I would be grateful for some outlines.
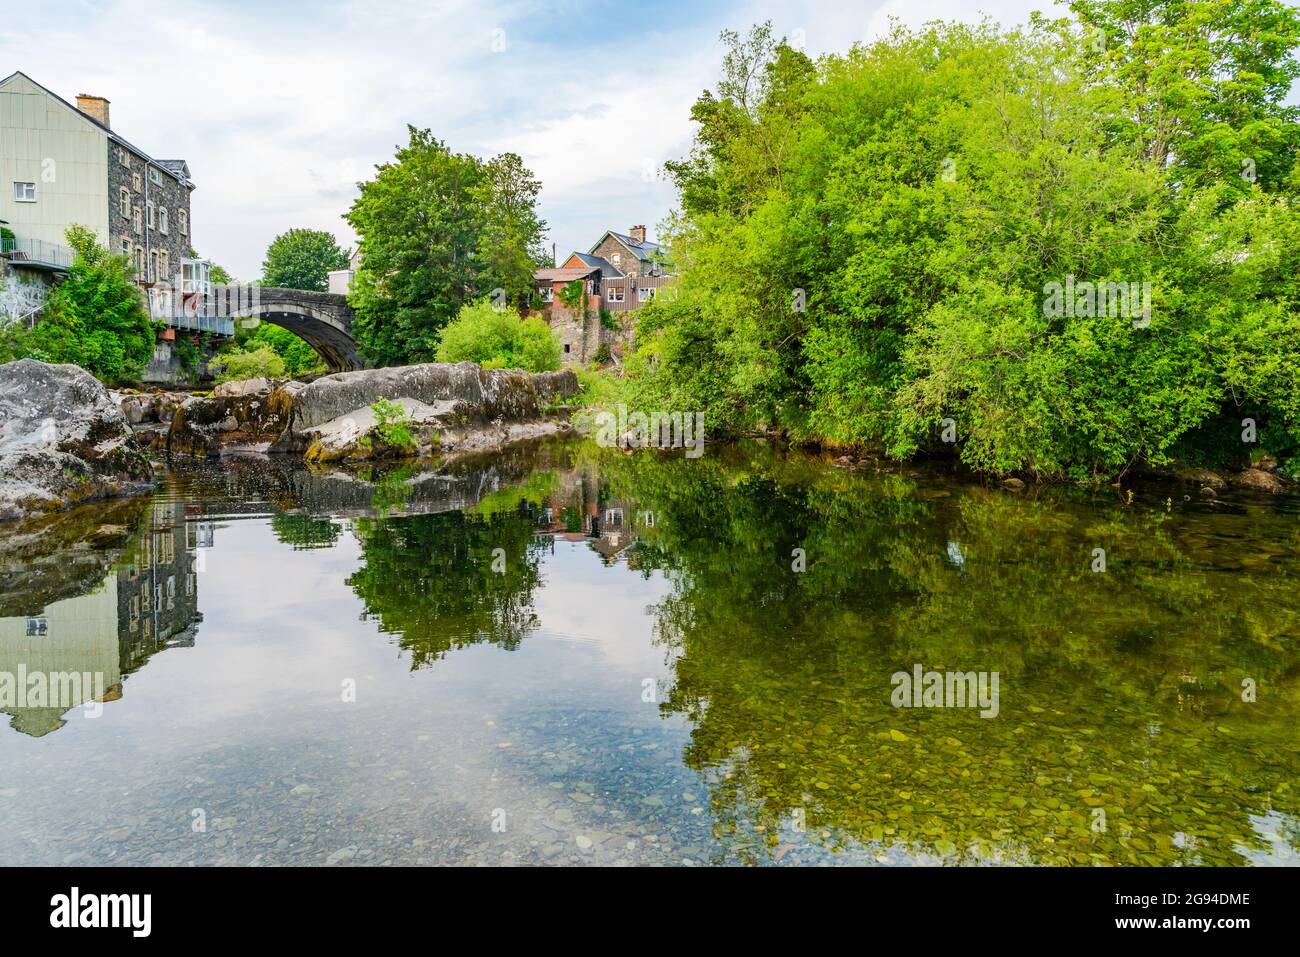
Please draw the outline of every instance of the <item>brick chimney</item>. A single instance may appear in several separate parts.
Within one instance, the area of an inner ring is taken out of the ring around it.
[[[106,127],[111,127],[110,123],[109,100],[101,97],[84,94],[78,94],[76,98],[78,110],[94,119]]]
[[[643,225],[635,225],[629,228],[629,235],[638,242],[643,243],[646,241],[646,227]]]

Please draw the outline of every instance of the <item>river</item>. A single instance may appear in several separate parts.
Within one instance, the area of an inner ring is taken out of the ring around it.
[[[755,864],[1295,865],[1300,862],[1300,500],[1239,494],[1187,499],[1181,486],[1001,489],[911,469],[854,471],[759,443],[712,448],[700,459],[555,440],[484,457],[378,472],[316,472],[255,456],[171,466],[153,494],[0,528],[0,675],[93,675],[73,700],[35,699],[10,678],[0,742],[0,864]],[[931,672],[972,676],[970,701],[899,693],[900,684]]]

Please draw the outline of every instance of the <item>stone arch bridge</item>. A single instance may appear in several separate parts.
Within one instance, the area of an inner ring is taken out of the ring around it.
[[[343,295],[282,288],[242,286],[214,286],[208,300],[208,309],[217,315],[233,319],[236,324],[248,319],[255,319],[283,327],[297,335],[313,347],[322,357],[332,372],[349,371],[363,367],[351,331],[354,314]]]

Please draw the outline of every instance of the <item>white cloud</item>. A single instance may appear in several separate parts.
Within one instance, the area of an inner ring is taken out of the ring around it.
[[[560,253],[589,246],[604,228],[658,223],[674,203],[671,186],[655,175],[665,160],[685,154],[693,132],[688,110],[699,92],[715,82],[721,55],[717,32],[771,18],[777,33],[804,37],[810,54],[840,49],[883,29],[889,12],[913,23],[938,16],[974,19],[978,14],[959,0],[895,0],[882,4],[750,2],[721,7],[664,3],[623,20],[577,2],[541,3],[534,0],[338,2],[331,4],[165,4],[112,0],[103,4],[53,8],[16,32],[11,19],[0,31],[0,59],[69,99],[82,91],[110,98],[114,129],[157,158],[186,158],[198,185],[193,201],[194,237],[199,249],[244,279],[257,277],[265,247],[278,232],[299,226],[328,229],[348,244],[354,239],[341,217],[355,196],[355,185],[405,141],[407,123],[429,128],[456,150],[488,155],[507,150],[518,152],[543,183],[542,210]],[[1012,23],[1038,2],[1004,0],[988,7]]]

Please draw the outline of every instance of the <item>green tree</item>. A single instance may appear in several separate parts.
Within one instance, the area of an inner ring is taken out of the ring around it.
[[[536,205],[541,186],[516,153],[505,153],[488,162],[485,177],[479,189],[485,215],[485,222],[479,244],[479,289],[501,289],[507,302],[516,303],[526,301],[534,290],[533,275],[538,266],[550,264],[543,242],[547,224],[537,214]]]
[[[1215,3],[1196,4],[1240,50],[1212,61],[1215,95],[1166,96],[1179,110],[1168,152],[1152,147],[1147,124],[1132,122],[1148,81],[1098,58],[1084,24],[1035,19],[1023,30],[935,23],[915,31],[899,26],[879,41],[812,64],[761,27],[730,42],[717,92],[703,94],[692,112],[700,128],[690,157],[670,166],[683,206],[668,231],[672,257],[684,270],[676,291],[642,309],[626,390],[641,406],[704,410],[714,432],[776,426],[799,438],[873,445],[896,457],[954,452],[976,469],[1095,479],[1121,474],[1139,460],[1161,464],[1193,447],[1240,459],[1240,419],[1254,417],[1275,453],[1300,452],[1300,411],[1295,400],[1300,356],[1300,319],[1295,315],[1297,207],[1224,169],[1210,143],[1256,135],[1281,147],[1257,153],[1273,180],[1283,174],[1296,122],[1273,98],[1271,81],[1237,113],[1219,103],[1235,89],[1257,89],[1257,69],[1288,77],[1293,67],[1274,47],[1295,19],[1275,4],[1256,4],[1260,28],[1252,32]],[[1051,309],[1048,290],[1076,284],[1096,294],[1100,284],[1135,284],[1134,302]],[[1097,17],[1133,5],[1115,0],[1088,6]],[[1178,33],[1193,47],[1201,32]]]
[[[276,236],[268,248],[263,265],[262,285],[321,292],[328,291],[328,272],[348,268],[350,253],[340,248],[334,236],[326,231],[296,228]]]
[[[1294,54],[1300,39],[1300,15],[1293,6],[1274,0],[1074,0],[1070,5],[1082,29],[1079,46],[1081,66],[1091,78],[1113,84],[1122,94],[1121,120],[1116,132],[1181,183],[1198,187],[1223,182],[1245,193],[1255,181],[1266,191],[1280,191],[1288,182],[1300,144],[1300,108],[1285,102],[1300,69]]]
[[[473,361],[487,368],[503,368],[522,369],[532,372],[559,370],[561,359],[560,344],[550,328],[540,317],[534,316],[522,319],[511,310],[494,306],[488,299],[463,306],[455,319],[442,330],[435,356],[437,362]]]
[[[349,299],[357,314],[352,331],[365,356],[377,366],[432,360],[440,331],[467,303],[500,287],[513,300],[527,295],[532,290],[532,272],[541,254],[542,222],[535,213],[538,185],[516,155],[506,154],[486,163],[471,155],[454,153],[428,131],[409,127],[409,143],[398,150],[394,161],[379,166],[373,179],[361,185],[361,193],[346,217],[361,239],[362,258]]]
[[[66,240],[76,255],[65,280],[52,290],[46,301],[44,320],[23,337],[17,353],[51,362],[78,364],[106,382],[137,382],[154,350],[158,325],[150,321],[139,287],[135,284],[126,257],[115,255],[98,243],[90,229],[74,224],[65,231]]]

